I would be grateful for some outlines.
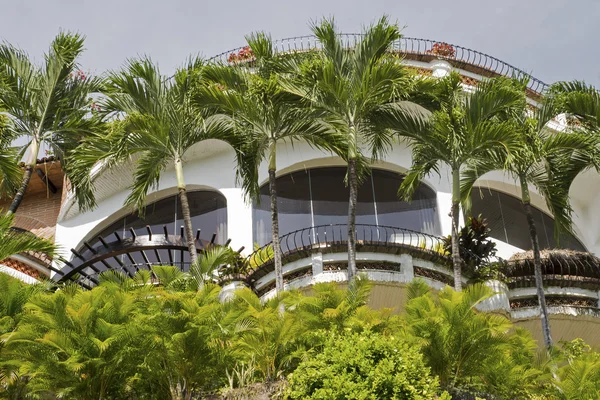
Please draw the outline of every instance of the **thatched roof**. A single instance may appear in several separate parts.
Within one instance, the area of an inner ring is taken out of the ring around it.
[[[542,272],[544,281],[570,281],[600,284],[600,259],[591,253],[562,249],[555,250],[542,250],[541,254]],[[505,264],[502,272],[508,277],[519,280],[522,279],[533,279],[535,274],[534,269],[533,252],[531,251],[514,254]]]
[[[599,258],[588,252],[584,252],[565,249],[544,249],[546,250],[541,250],[540,255],[543,263],[552,260],[566,262],[583,262],[597,264],[595,265],[600,265],[600,258]],[[517,253],[510,257],[509,262],[524,262],[533,260],[533,251],[531,250],[525,252]]]

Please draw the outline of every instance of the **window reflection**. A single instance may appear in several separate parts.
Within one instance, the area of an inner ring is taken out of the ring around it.
[[[346,167],[331,167],[297,171],[277,178],[278,203],[280,235],[313,226],[336,224],[347,224],[349,189],[345,186]],[[374,169],[359,188],[358,195],[356,224],[387,226],[410,229],[431,234],[440,234],[436,211],[436,200],[435,193],[425,185],[421,185],[410,203],[398,200],[397,191],[402,181],[402,176],[393,172]],[[261,246],[271,241],[271,221],[268,183],[261,188],[260,202],[255,202],[253,208],[253,233],[254,241]],[[331,230],[328,235],[341,235],[340,239],[345,240],[346,233],[345,229]],[[325,230],[320,229],[315,234],[324,234]]]
[[[520,199],[492,189],[475,188],[472,195],[472,215],[481,215],[487,219],[489,225],[491,237],[500,240],[518,248],[525,250],[531,249],[531,241],[526,216]],[[539,242],[541,248],[562,248],[583,251],[587,250],[575,236],[569,233],[564,234],[557,245],[554,235],[554,220],[542,211],[532,206]]]

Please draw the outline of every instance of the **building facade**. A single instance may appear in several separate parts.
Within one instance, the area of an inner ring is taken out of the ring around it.
[[[143,217],[123,206],[133,180],[131,163],[108,169],[98,166],[93,170],[98,207],[91,211],[81,212],[68,185],[64,185],[59,160],[47,160],[39,165],[39,181],[29,189],[17,215],[16,226],[47,237],[53,236],[66,262],[50,264],[43,257],[17,256],[3,264],[25,280],[45,275],[57,280],[75,280],[87,288],[96,285],[98,274],[108,269],[116,269],[131,275],[152,265],[161,264],[189,268],[189,255],[184,241],[175,174],[168,171],[162,175],[157,189],[150,193]],[[372,165],[372,173],[359,188],[357,212],[357,267],[374,282],[370,305],[401,308],[406,299],[405,284],[419,276],[435,289],[453,281],[449,259],[438,251],[442,237],[450,234],[451,176],[446,168],[422,181],[412,202],[398,201],[397,190],[411,164],[411,153],[407,143],[397,143],[385,157]],[[347,279],[346,229],[349,189],[344,185],[345,163],[340,158],[302,143],[279,145],[277,182],[284,275],[287,287],[307,290],[316,282],[337,281],[343,284]],[[274,295],[274,271],[268,248],[271,239],[267,164],[260,167],[261,197],[253,201],[246,200],[236,180],[235,152],[225,143],[212,139],[198,144],[185,155],[185,173],[198,249],[204,248],[212,243],[227,244],[248,258],[251,268],[243,282],[265,298]],[[593,255],[600,250],[599,199],[594,195],[600,187],[600,178],[595,171],[587,171],[577,178],[571,192],[574,220],[573,235],[566,235],[557,243],[554,237],[554,222],[543,200],[532,187],[532,201],[542,249],[561,248],[590,256],[578,264],[571,260],[556,260],[548,255],[544,265],[553,336],[557,340],[581,337],[590,343],[600,344],[594,333],[600,322],[600,266]],[[487,218],[500,257],[506,259],[531,248],[526,218],[520,202],[520,187],[513,179],[499,172],[492,172],[482,177],[473,193],[473,214]],[[502,75],[512,76],[523,72],[490,56],[458,46],[435,46],[437,42],[403,37],[393,50],[401,55],[407,65],[422,74],[441,78],[454,69],[462,75],[465,91],[484,78]],[[539,340],[541,336],[531,264],[526,258],[509,270],[505,280],[488,282],[498,293],[483,306],[506,315],[518,325],[530,328]],[[279,51],[308,51],[319,48],[313,37],[280,40],[276,45]],[[545,88],[544,82],[531,77],[528,90],[530,103],[535,106]],[[237,49],[216,56],[225,62]],[[554,120],[552,129],[564,129],[563,121]],[[356,37],[349,34],[346,38],[349,46]],[[47,181],[52,181],[55,191],[51,191]]]

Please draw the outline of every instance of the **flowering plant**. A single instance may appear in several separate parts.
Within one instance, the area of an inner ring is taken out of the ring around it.
[[[441,56],[446,57],[455,57],[456,52],[455,48],[451,45],[447,43],[443,42],[440,42],[433,44],[432,49],[425,52],[428,54],[432,54]]]
[[[84,71],[80,70],[76,70],[76,71],[70,73],[69,76],[72,80],[79,80],[83,81],[87,79],[87,77]]]
[[[228,62],[231,63],[236,63],[241,61],[245,61],[254,59],[254,54],[250,46],[246,46],[242,48],[236,53],[236,52],[231,53],[228,58]]]

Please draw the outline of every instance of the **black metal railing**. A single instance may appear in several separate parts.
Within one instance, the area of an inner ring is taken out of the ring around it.
[[[481,52],[464,47],[434,40],[406,37],[402,37],[394,43],[392,51],[409,56],[414,55],[431,56],[457,62],[461,64],[475,66],[496,75],[502,75],[512,77],[523,77],[528,79],[528,88],[536,93],[541,94],[548,88],[547,84],[522,70],[497,58]],[[312,35],[308,35],[275,40],[273,43],[274,51],[279,54],[320,50],[322,46],[318,39]],[[339,35],[345,48],[353,48],[361,41],[362,34],[349,33]],[[209,61],[227,63],[232,55],[239,53],[245,47],[240,47],[219,54],[209,59]],[[450,51],[439,52],[435,47],[442,44]]]
[[[357,251],[382,251],[399,253],[402,248],[406,252],[418,254],[447,263],[451,261],[444,251],[443,241],[441,237],[404,228],[363,224],[356,224],[356,235]],[[280,239],[281,253],[287,263],[295,256],[299,258],[307,256],[313,252],[333,252],[346,251],[348,236],[348,227],[344,224],[330,224],[304,228],[282,235]],[[255,251],[247,257],[249,272],[256,279],[256,272],[260,271],[260,277],[273,270],[273,258],[272,243],[268,243]]]
[[[98,281],[99,276],[107,272],[119,272],[129,277],[133,277],[141,270],[151,271],[154,266],[173,266],[184,272],[189,272],[191,264],[190,262],[150,262],[152,263],[147,263],[125,264],[121,266],[112,266],[104,270],[97,272],[90,269],[85,275],[81,275],[77,281],[78,282],[88,282],[95,285]]]

